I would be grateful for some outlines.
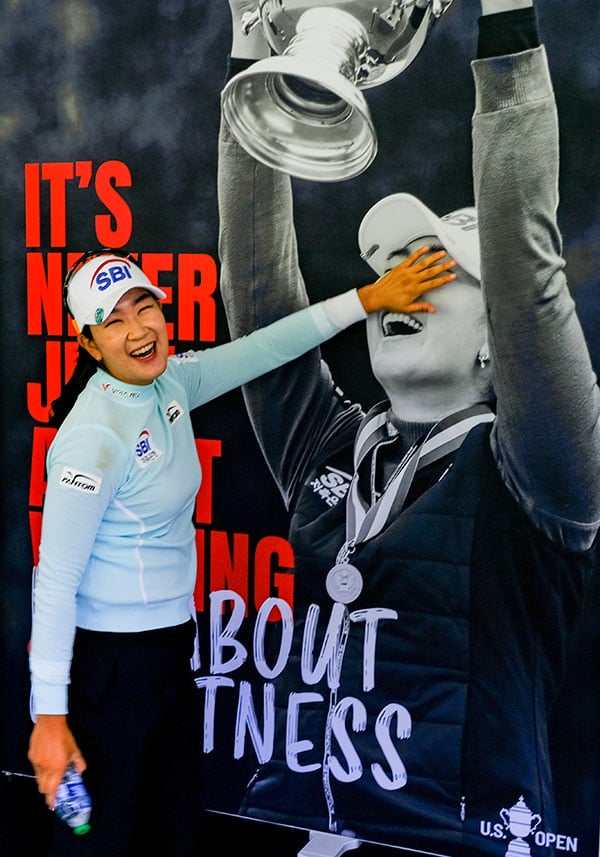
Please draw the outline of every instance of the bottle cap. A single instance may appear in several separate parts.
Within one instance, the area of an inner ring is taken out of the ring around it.
[[[82,823],[84,824],[79,825],[73,829],[74,834],[78,835],[82,835],[88,833],[91,828],[90,824],[86,823]]]

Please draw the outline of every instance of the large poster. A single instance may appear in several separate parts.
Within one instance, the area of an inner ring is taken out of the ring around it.
[[[73,259],[96,244],[125,248],[137,255],[148,275],[169,294],[165,306],[173,352],[216,344],[229,338],[219,287],[217,173],[219,102],[231,38],[227,0],[162,0],[156,3],[79,0],[6,2],[0,11],[1,268],[2,288],[3,467],[0,650],[4,690],[0,715],[2,786],[10,792],[31,769],[26,757],[30,728],[27,650],[31,626],[31,572],[36,563],[45,485],[44,458],[54,433],[48,425],[50,404],[72,371],[76,352],[75,334],[62,303],[62,279]],[[286,639],[295,606],[295,557],[288,538],[289,515],[251,429],[240,390],[203,407],[195,416],[195,433],[204,479],[195,510],[198,574],[195,598],[200,637],[201,666],[196,679],[204,703],[203,733],[209,811],[243,818],[247,783],[270,754],[268,718],[276,675],[286,669]],[[295,216],[302,268],[312,302],[372,280],[372,272],[360,257],[356,230],[367,209],[383,196],[400,191],[414,194],[440,214],[472,203],[471,128],[474,94],[469,62],[476,49],[476,17],[470,3],[455,0],[412,65],[399,76],[369,91],[367,98],[380,145],[375,160],[363,174],[343,182],[325,183],[294,179]],[[597,143],[600,120],[600,15],[596,0],[545,0],[538,12],[550,62],[560,117],[561,173],[559,218],[569,281],[595,366],[599,368],[600,148]],[[517,794],[492,817],[480,819],[480,833],[490,854],[506,855],[509,842],[519,839],[510,855],[568,853],[597,857],[600,798],[600,687],[598,611],[600,588],[596,579],[566,657],[566,676],[549,724],[553,780],[558,813],[551,825]],[[362,325],[356,325],[323,346],[323,355],[344,395],[368,408],[383,397],[370,369]],[[437,844],[433,821],[425,819],[419,836],[396,837],[384,817],[365,840],[390,847],[455,856]],[[312,736],[289,733],[290,766],[298,766]],[[392,762],[399,758],[388,729],[373,734]],[[319,487],[333,505],[341,483],[333,479]],[[335,616],[313,617],[315,640],[320,620],[336,635]],[[389,776],[381,771],[374,789],[389,790]],[[316,701],[308,684],[298,705]],[[314,829],[327,830],[327,819],[315,815]],[[337,854],[344,841],[321,845]],[[377,627],[364,619],[365,639]],[[272,644],[282,660],[271,660]],[[353,762],[350,741],[345,762]],[[501,757],[504,747],[489,748]]]

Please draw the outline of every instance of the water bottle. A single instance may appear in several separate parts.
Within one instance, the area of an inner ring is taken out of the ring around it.
[[[71,827],[75,834],[80,835],[87,833],[90,829],[89,820],[91,812],[91,801],[83,783],[81,776],[70,763],[58,788],[54,810],[58,817]]]

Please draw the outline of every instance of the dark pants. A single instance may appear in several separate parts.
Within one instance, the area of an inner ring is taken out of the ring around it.
[[[108,633],[77,630],[71,672],[69,725],[88,765],[83,778],[92,801],[91,832],[77,836],[64,823],[54,818],[52,857],[199,857],[203,820],[201,769],[201,738],[200,693],[195,686],[190,666],[194,636],[193,621],[181,626],[139,633]]]

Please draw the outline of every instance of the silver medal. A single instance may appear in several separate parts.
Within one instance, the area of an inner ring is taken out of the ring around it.
[[[363,585],[363,581],[361,573],[353,564],[342,562],[335,565],[328,573],[326,579],[326,589],[328,594],[333,600],[344,604],[348,604],[355,600],[361,593]]]

